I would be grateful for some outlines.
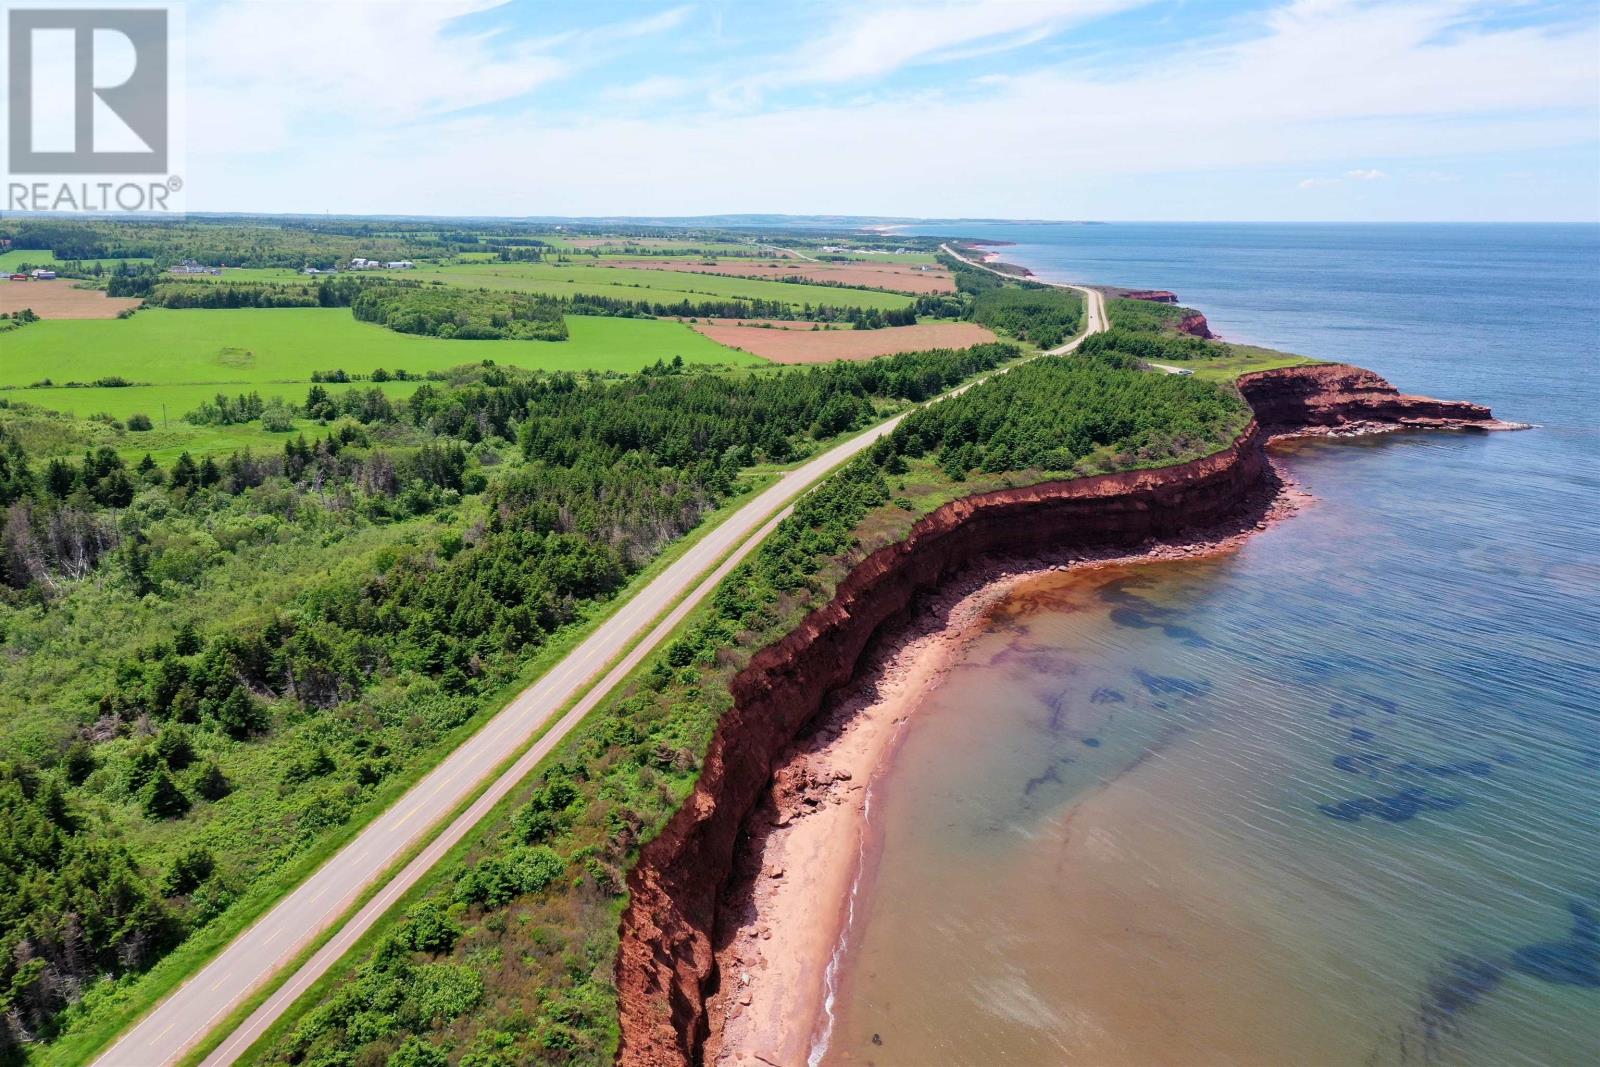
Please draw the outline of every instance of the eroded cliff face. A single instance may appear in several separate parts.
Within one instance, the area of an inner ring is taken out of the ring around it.
[[[1176,328],[1179,332],[1202,338],[1211,338],[1215,335],[1210,331],[1205,314],[1196,312],[1186,316],[1178,322]]]
[[[1421,428],[1501,428],[1508,425],[1495,420],[1487,407],[1460,401],[1449,401],[1402,394],[1389,382],[1371,371],[1345,364],[1322,364],[1244,374],[1236,384],[1268,433],[1353,430],[1399,426]]]
[[[719,898],[731,872],[741,825],[769,783],[774,762],[823,705],[829,692],[847,684],[873,634],[906,612],[915,596],[979,557],[1071,548],[1130,545],[1221,522],[1240,509],[1264,476],[1266,435],[1308,427],[1335,429],[1390,424],[1437,426],[1493,423],[1487,408],[1404,396],[1374,373],[1341,364],[1248,374],[1239,385],[1258,417],[1229,448],[1199,460],[1166,468],[1070,480],[982,494],[949,503],[920,520],[905,539],[866,556],[840,583],[833,598],[782,640],[758,653],[732,683],[735,706],[718,723],[695,791],[657,837],[646,846],[628,879],[631,900],[622,918],[617,977],[621,1010],[620,1063],[633,1067],[698,1064],[709,1030],[704,996],[716,976],[712,940]]]

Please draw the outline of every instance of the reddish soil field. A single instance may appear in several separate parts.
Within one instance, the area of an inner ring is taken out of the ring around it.
[[[840,360],[863,360],[901,352],[938,348],[963,348],[997,339],[995,335],[984,327],[969,323],[935,323],[870,330],[820,330],[773,329],[744,325],[731,325],[704,322],[691,325],[699,332],[715,341],[779,363],[822,363]]]
[[[13,313],[28,307],[43,319],[86,319],[115,318],[122,310],[139,306],[140,298],[109,298],[100,290],[75,289],[72,279],[16,282],[0,279],[0,312]]]
[[[675,321],[688,322],[694,325],[729,326],[755,326],[797,331],[811,331],[817,323],[802,320],[709,318],[691,319],[680,317]],[[826,329],[826,324],[821,324]]]
[[[913,264],[860,262],[844,263],[813,263],[796,260],[754,260],[726,259],[710,265],[697,260],[657,260],[639,258],[603,260],[598,265],[727,275],[772,279],[797,278],[919,294],[955,292],[953,277],[942,267],[930,267],[925,270]]]

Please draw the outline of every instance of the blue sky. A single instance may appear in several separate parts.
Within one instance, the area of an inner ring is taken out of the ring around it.
[[[1451,0],[1283,0],[1255,3],[1113,0],[1026,0],[1022,2],[496,2],[492,0],[196,0],[187,6],[187,182],[190,210],[527,215],[678,215],[732,212],[1079,219],[1600,220],[1600,4]]]

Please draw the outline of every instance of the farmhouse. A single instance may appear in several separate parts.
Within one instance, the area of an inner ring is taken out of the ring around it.
[[[31,271],[32,277],[36,280],[54,280],[57,276],[55,271],[43,268],[38,268]]]
[[[203,265],[192,259],[185,260],[169,269],[171,273],[193,275],[220,275],[220,268]]]
[[[412,269],[414,265],[411,261],[389,261],[384,264],[386,269],[397,270],[405,270]]]

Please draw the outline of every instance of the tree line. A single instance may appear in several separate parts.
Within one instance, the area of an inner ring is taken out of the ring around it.
[[[436,286],[376,285],[362,288],[350,305],[355,319],[378,324],[397,332],[460,340],[566,340],[568,333],[560,305],[549,297],[518,292]]]
[[[24,659],[0,683],[0,707],[37,723],[0,772],[0,887],[9,890],[0,911],[0,1055],[53,1036],[66,1009],[100,976],[134,975],[226,909],[263,872],[282,866],[352,814],[381,784],[435,752],[442,738],[488,706],[551,635],[595,609],[671,541],[739,490],[746,465],[801,457],[827,438],[1016,356],[1010,345],[765,373],[715,374],[664,362],[630,378],[540,375],[488,365],[389,405],[366,423],[340,414],[314,438],[291,436],[281,450],[127,463],[109,448],[38,461],[12,436],[0,443],[0,625],[18,649],[67,661]],[[533,852],[476,872],[460,893],[479,904],[547,885],[552,858]],[[51,635],[88,605],[135,622],[94,629],[91,643],[71,653]],[[184,613],[225,575],[229,612]],[[335,402],[313,385],[306,408]]]
[[[1117,325],[1110,329],[1086,338],[1078,351],[1087,355],[1119,353],[1135,357],[1140,360],[1162,362],[1180,362],[1188,360],[1225,358],[1231,349],[1224,343],[1169,331],[1158,332]]]
[[[1001,286],[983,291],[974,297],[970,317],[973,321],[1045,348],[1057,347],[1082,327],[1083,297],[1075,291],[1052,287]]]
[[[277,1063],[357,1062],[512,1064],[603,1064],[614,1056],[618,1004],[613,977],[618,944],[616,913],[641,843],[651,839],[690,793],[712,730],[733,702],[728,683],[758,650],[780,639],[831,594],[834,581],[880,541],[869,541],[869,516],[912,505],[895,499],[915,462],[919,481],[944,477],[948,488],[973,470],[1068,471],[1099,457],[1107,469],[1135,465],[1219,441],[1249,417],[1240,400],[1220,386],[1132,370],[1132,360],[1049,357],[1029,363],[908,416],[895,431],[798,500],[793,511],[724,581],[678,637],[650,658],[631,688],[610,698],[568,737],[507,813],[478,829],[463,858],[432,875],[423,895],[269,1055]],[[416,1007],[419,986],[446,972],[465,995],[423,1024]],[[951,470],[929,472],[926,461],[943,457]],[[520,965],[507,969],[494,962],[515,951]]]

